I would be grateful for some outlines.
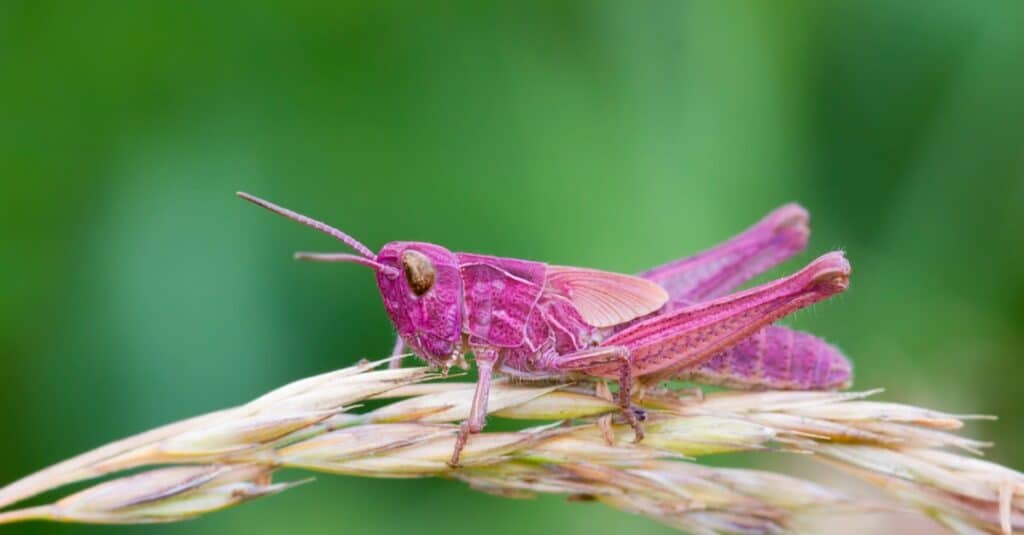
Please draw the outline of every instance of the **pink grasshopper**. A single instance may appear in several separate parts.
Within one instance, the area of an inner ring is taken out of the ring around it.
[[[469,418],[463,424],[450,462],[454,467],[469,436],[484,429],[491,380],[495,372],[530,380],[547,380],[580,377],[618,380],[622,413],[634,428],[636,440],[642,440],[642,412],[632,409],[631,394],[635,378],[648,385],[669,378],[687,378],[734,387],[820,390],[847,387],[851,376],[849,363],[838,351],[814,336],[769,325],[786,315],[846,290],[851,267],[840,251],[823,255],[795,274],[728,296],[730,290],[803,249],[809,236],[807,211],[796,205],[784,205],[730,241],[695,256],[674,261],[637,276],[516,259],[455,252],[424,242],[390,242],[376,254],[352,237],[328,225],[241,192],[239,196],[262,207],[333,236],[359,253],[296,253],[296,258],[316,261],[357,263],[373,268],[387,313],[398,332],[395,355],[406,347],[432,365],[445,369],[464,364],[464,353],[473,352],[479,376]]]

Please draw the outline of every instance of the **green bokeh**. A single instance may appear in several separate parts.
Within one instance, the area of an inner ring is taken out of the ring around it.
[[[338,225],[374,247],[393,239],[429,240],[457,249],[630,272],[703,248],[736,232],[782,202],[798,200],[814,213],[812,245],[789,269],[833,247],[846,249],[856,269],[850,292],[788,321],[840,345],[856,363],[858,387],[886,387],[886,397],[961,412],[998,413],[1002,421],[970,426],[971,434],[999,442],[990,459],[1024,467],[1024,407],[1018,382],[1024,335],[1024,8],[1022,2],[607,2],[430,3],[108,2],[0,2],[0,415],[0,483],[112,439],[182,417],[244,401],[276,385],[389,351],[392,333],[366,269],[293,263],[291,250],[337,248],[325,237],[252,208],[231,195],[242,188]],[[316,484],[183,525],[118,529],[126,533],[451,533],[485,527],[488,534],[668,532],[655,523],[590,505],[565,506],[559,498],[515,502],[477,494],[449,481],[382,481],[322,476]],[[3,529],[5,533],[105,533],[110,529],[34,524]]]

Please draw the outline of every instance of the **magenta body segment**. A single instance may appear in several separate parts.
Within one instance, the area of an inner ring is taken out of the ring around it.
[[[462,283],[464,288],[464,331],[469,337],[470,345],[510,348],[522,346],[527,341],[527,326],[542,294],[546,272],[546,264],[536,262],[463,253],[457,254]]]
[[[754,389],[818,390],[846,388],[850,386],[852,370],[848,361],[837,349],[812,335],[776,326],[769,326],[746,338],[736,345],[716,355],[698,367],[681,374],[682,378],[734,388]]]
[[[715,355],[706,361],[689,369],[679,371],[676,378],[723,386],[734,389],[813,390],[832,390],[849,388],[852,383],[852,366],[844,354],[832,345],[813,335],[779,326],[770,326],[744,339],[736,345]]]

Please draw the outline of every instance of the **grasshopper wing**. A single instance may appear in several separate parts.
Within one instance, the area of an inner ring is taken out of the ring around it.
[[[547,287],[552,291],[569,299],[586,322],[592,326],[602,328],[620,324],[656,311],[668,301],[669,296],[663,288],[654,282],[632,276],[583,268],[556,266],[549,266],[546,281]]]

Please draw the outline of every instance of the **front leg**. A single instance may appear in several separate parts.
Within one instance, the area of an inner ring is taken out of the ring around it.
[[[405,345],[401,335],[396,335],[396,341],[391,353],[392,359],[389,363],[389,369],[396,369],[401,367],[404,358],[399,356],[405,352]]]
[[[461,425],[452,456],[449,462],[450,466],[455,467],[459,466],[459,460],[461,453],[467,442],[470,434],[480,433],[485,424],[490,386],[492,381],[493,371],[499,356],[498,350],[493,348],[473,348],[478,374],[478,379],[468,419]]]
[[[619,404],[627,421],[634,428],[634,443],[642,440],[644,435],[641,423],[645,418],[645,413],[633,407],[631,396],[633,381],[631,360],[629,350],[622,346],[601,346],[563,355],[554,355],[539,362],[538,368],[558,373],[585,372],[596,367],[606,367],[618,369],[619,390],[618,397]]]

